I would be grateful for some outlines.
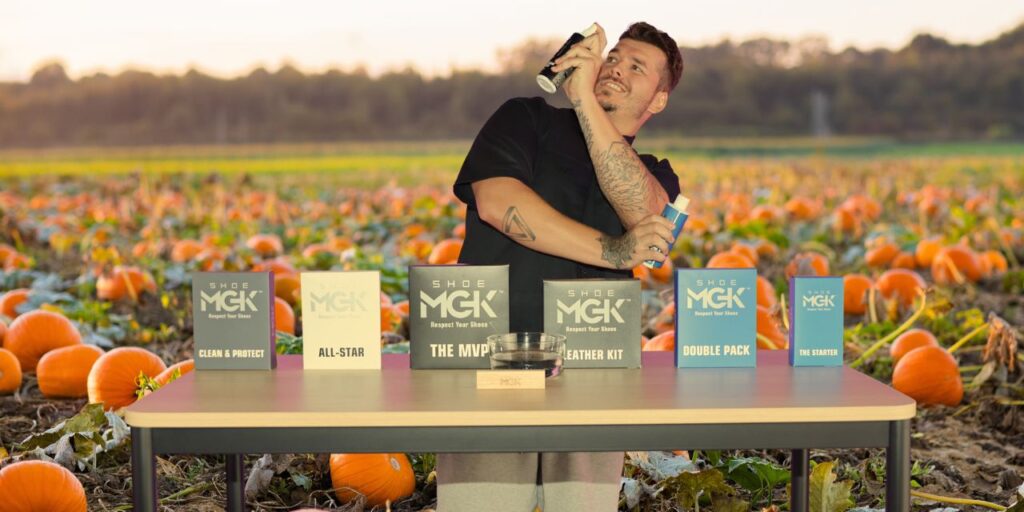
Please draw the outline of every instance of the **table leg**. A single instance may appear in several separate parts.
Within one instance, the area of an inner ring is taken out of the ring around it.
[[[243,512],[245,503],[243,477],[244,469],[243,454],[225,454],[227,479],[226,485],[227,499],[227,510],[231,512]]]
[[[905,512],[911,510],[910,491],[911,468],[910,453],[910,420],[890,421],[889,432],[889,442],[887,450],[886,485],[886,511]]]
[[[807,512],[809,509],[809,449],[793,449],[791,452],[791,502],[790,510],[793,512]]]
[[[133,502],[134,510],[140,512],[154,512],[157,508],[157,490],[155,464],[155,455],[153,451],[152,434],[151,429],[131,427],[131,446],[132,484]]]

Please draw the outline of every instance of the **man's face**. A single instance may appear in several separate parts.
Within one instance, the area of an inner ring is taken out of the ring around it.
[[[658,92],[658,87],[662,74],[666,68],[667,59],[663,52],[655,46],[647,43],[630,39],[621,39],[609,53],[602,66],[595,87],[595,94],[599,102],[606,112],[618,112],[630,114],[637,118],[641,117],[648,108]]]

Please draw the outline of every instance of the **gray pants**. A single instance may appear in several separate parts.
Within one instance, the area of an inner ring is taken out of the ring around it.
[[[542,502],[544,512],[568,512],[579,511],[596,512],[617,510],[624,458],[624,452],[577,453],[523,453],[437,454],[438,512],[489,511],[531,512]],[[538,501],[538,473],[542,491],[542,499]]]

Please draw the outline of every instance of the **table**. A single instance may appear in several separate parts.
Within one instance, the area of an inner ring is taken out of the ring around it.
[[[243,510],[243,453],[618,451],[691,449],[792,449],[792,511],[808,510],[809,449],[876,447],[887,448],[887,510],[910,511],[910,420],[917,413],[914,400],[848,367],[790,367],[785,351],[758,351],[756,368],[675,369],[671,352],[644,352],[642,369],[568,369],[544,390],[476,390],[473,370],[409,370],[407,355],[384,355],[381,371],[302,370],[301,356],[282,356],[275,371],[197,371],[187,375],[127,408],[125,420],[131,427],[134,510],[156,511],[155,454],[226,454],[228,511]]]

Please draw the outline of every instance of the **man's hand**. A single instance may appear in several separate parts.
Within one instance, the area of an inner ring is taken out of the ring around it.
[[[572,67],[576,68],[563,87],[570,102],[574,102],[584,97],[594,95],[594,89],[603,61],[603,53],[607,43],[605,33],[602,27],[598,24],[595,32],[570,48],[566,54],[556,60],[552,70],[558,72]]]
[[[618,237],[603,235],[599,238],[602,249],[601,259],[608,263],[611,268],[622,269],[631,269],[645,260],[664,261],[674,240],[672,233],[674,226],[672,222],[659,215],[652,214],[644,218],[623,235]]]

